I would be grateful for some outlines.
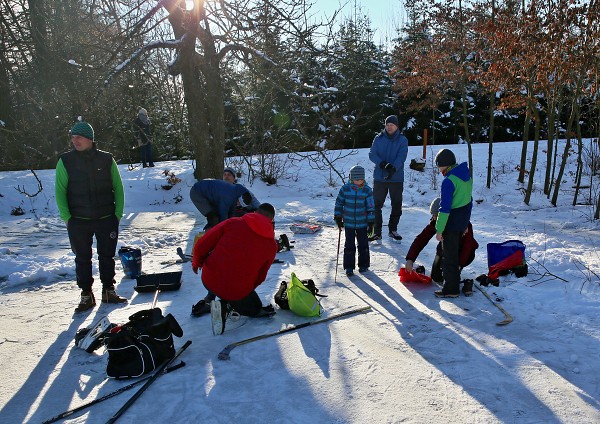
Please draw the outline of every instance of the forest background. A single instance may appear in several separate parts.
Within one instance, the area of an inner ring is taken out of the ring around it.
[[[493,142],[524,140],[518,180],[523,183],[524,201],[528,203],[538,155],[538,140],[567,139],[564,151],[558,152],[551,141],[542,153],[546,158],[544,192],[555,206],[566,160],[578,160],[573,204],[579,201],[578,188],[590,189],[587,200],[600,209],[600,197],[592,179],[599,172],[598,137],[600,125],[599,67],[600,63],[600,7],[597,0],[502,0],[466,1],[406,0],[401,3],[407,18],[394,30],[398,36],[385,45],[375,45],[370,18],[354,3],[353,13],[320,15],[317,1],[281,0],[192,1],[172,0],[0,0],[0,170],[53,168],[59,155],[70,148],[67,135],[75,119],[82,117],[93,124],[100,149],[112,152],[119,163],[136,164],[138,156],[131,123],[140,107],[148,109],[153,125],[153,146],[156,160],[195,159],[195,178],[220,177],[225,156],[258,157],[250,166],[248,177],[274,183],[284,170],[275,153],[299,154],[336,174],[335,157],[328,152],[369,146],[387,114],[398,114],[401,127],[412,145],[467,143],[471,167],[471,143],[489,143],[488,188],[492,177]],[[527,158],[527,143],[534,142],[533,156]],[[583,175],[591,176],[592,181],[582,181]]]

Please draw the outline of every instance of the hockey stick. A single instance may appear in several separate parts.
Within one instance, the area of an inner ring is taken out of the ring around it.
[[[48,424],[53,423],[59,420],[70,416],[75,413],[108,399],[118,395],[146,381],[153,376],[146,376],[146,377],[131,383],[101,397],[93,400],[77,407],[57,415],[56,416],[45,421],[41,424]],[[165,369],[161,374],[165,374],[183,367],[185,366],[185,362],[181,361],[177,364],[172,366]]]
[[[339,263],[339,255],[340,251],[341,237],[342,230],[343,229],[339,228],[339,232],[337,248],[336,265],[335,275],[334,280],[334,285],[336,284],[337,280],[337,275]]]
[[[513,320],[512,316],[490,297],[488,293],[484,290],[478,284],[474,282],[474,286],[480,291],[481,291],[488,300],[504,314],[505,318],[505,319],[501,321],[496,323],[496,325],[501,326],[506,325],[512,322]]]
[[[360,308],[351,310],[337,314],[329,316],[325,318],[296,325],[293,325],[284,329],[274,332],[261,335],[232,343],[228,345],[218,354],[218,358],[222,360],[226,360],[230,359],[230,353],[235,347],[256,341],[275,336],[300,329],[308,326],[322,323],[353,314],[370,310],[371,306],[366,306]]]
[[[117,421],[117,420],[142,394],[163,372],[166,368],[192,344],[192,340],[188,340],[175,354],[173,358],[165,362],[145,383],[114,415],[107,421],[107,424],[111,424]]]

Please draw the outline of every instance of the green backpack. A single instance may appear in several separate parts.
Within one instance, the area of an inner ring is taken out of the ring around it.
[[[322,312],[322,308],[319,302],[315,296],[297,277],[293,272],[291,275],[291,280],[287,288],[287,296],[290,310],[291,310],[298,315],[308,317],[320,316]]]

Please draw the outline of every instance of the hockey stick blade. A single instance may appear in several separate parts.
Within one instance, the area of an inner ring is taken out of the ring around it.
[[[504,314],[505,318],[505,319],[496,323],[496,325],[501,326],[506,325],[512,322],[513,320],[512,316],[501,306],[492,299],[487,292],[480,287],[478,283],[474,283],[474,285],[479,291],[483,293],[486,298],[497,308]]]
[[[175,353],[174,357],[164,363],[145,383],[107,422],[107,424],[111,424],[117,421],[117,420],[141,395],[162,373],[163,370],[170,366],[171,363],[179,356],[193,343],[190,339],[184,343],[184,345]]]
[[[105,395],[67,411],[57,415],[56,416],[45,421],[41,424],[49,424],[57,421],[63,419],[103,401],[118,395],[152,378],[152,375],[150,375],[131,383]],[[186,365],[182,360],[178,363],[165,369],[161,374],[165,374],[178,369]]]
[[[351,310],[323,318],[318,320],[306,322],[301,324],[291,326],[278,331],[257,336],[229,344],[217,355],[220,360],[226,360],[230,359],[230,353],[235,347],[256,341],[275,336],[289,332],[298,330],[305,327],[322,323],[353,314],[371,310],[371,306],[367,306]]]

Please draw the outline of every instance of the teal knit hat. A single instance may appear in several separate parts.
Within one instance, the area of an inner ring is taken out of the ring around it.
[[[83,121],[79,121],[74,125],[70,131],[70,136],[77,135],[82,136],[90,140],[94,141],[94,131],[92,127],[89,123]]]

